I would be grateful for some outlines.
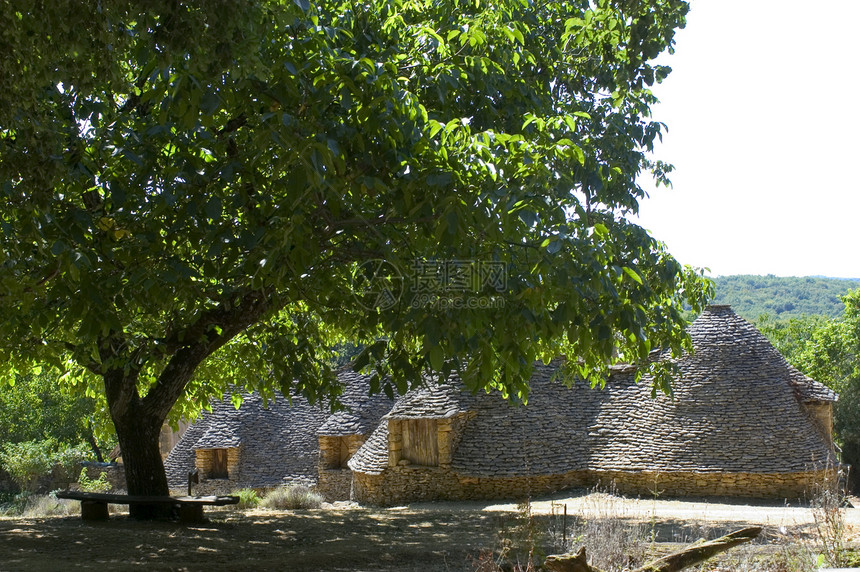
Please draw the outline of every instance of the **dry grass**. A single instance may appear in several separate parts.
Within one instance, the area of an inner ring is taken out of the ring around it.
[[[294,486],[285,486],[276,488],[270,491],[265,495],[260,503],[262,508],[281,510],[310,509],[320,508],[325,499],[322,496],[309,488],[301,485]]]

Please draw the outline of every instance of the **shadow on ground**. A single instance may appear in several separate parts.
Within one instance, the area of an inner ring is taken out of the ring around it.
[[[416,570],[473,570],[472,559],[483,548],[493,548],[498,538],[500,515],[401,510],[313,510],[271,514],[261,512],[212,512],[210,524],[186,526],[168,522],[137,522],[122,516],[113,516],[108,522],[84,523],[77,517],[0,520],[0,570],[54,571],[68,569],[135,570],[148,569],[171,570],[378,570],[383,569]]]
[[[242,511],[226,508],[209,511],[209,524],[190,526],[169,522],[136,522],[119,513],[106,522],[84,524],[78,516],[35,519],[0,517],[0,571],[109,570],[172,570],[183,571],[270,570],[304,571],[319,570],[350,571],[395,570],[399,572],[436,571],[475,571],[477,561],[506,542],[516,546],[528,520],[515,510],[500,510],[489,503],[468,502],[464,503],[428,503],[388,509],[350,508],[340,507],[288,512]],[[737,507],[740,518],[730,523],[668,516],[658,519],[630,519],[621,506],[612,508],[612,502],[599,495],[589,506],[611,505],[604,516],[622,526],[636,526],[650,542],[687,544],[701,537],[713,538],[740,527],[740,520],[762,525],[760,507]],[[551,497],[548,511],[531,515],[532,530],[541,530],[543,548],[554,551],[574,537],[584,521],[574,512],[564,519]],[[770,524],[759,542],[770,543],[786,528]],[[789,533],[800,532],[803,526],[796,526]]]

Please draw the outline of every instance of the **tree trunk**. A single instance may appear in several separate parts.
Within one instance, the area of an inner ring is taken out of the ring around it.
[[[104,376],[107,401],[118,439],[124,468],[128,494],[135,496],[169,496],[169,489],[159,446],[159,435],[165,417],[175,401],[160,403],[158,408],[148,407],[146,402],[137,393],[137,373],[127,374],[122,370],[110,370]],[[165,518],[170,517],[170,506],[163,503],[150,505],[130,505],[130,515],[135,518],[144,519]]]
[[[181,396],[198,366],[208,357],[250,325],[257,322],[270,309],[268,298],[258,291],[251,291],[239,299],[223,303],[219,307],[204,311],[192,325],[164,342],[171,356],[162,370],[156,382],[142,398],[137,389],[140,358],[125,353],[126,343],[121,332],[115,332],[99,341],[99,355],[106,368],[98,372],[103,376],[107,401],[119,442],[125,471],[128,494],[136,496],[168,496],[169,489],[159,444],[160,431],[172,407]],[[169,516],[170,506],[162,503],[150,505],[133,505],[129,513],[135,518],[148,519]]]
[[[104,463],[104,458],[95,438],[93,430],[92,422],[88,420],[85,437],[92,450],[96,457],[99,463]]]
[[[163,422],[146,416],[130,414],[114,420],[122,457],[128,493],[135,496],[169,496],[169,489],[158,440]],[[162,504],[144,505],[136,504],[129,507],[130,515],[136,519],[170,518],[170,506]]]

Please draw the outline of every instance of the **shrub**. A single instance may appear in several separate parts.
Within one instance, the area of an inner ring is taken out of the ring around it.
[[[45,440],[43,441],[28,441],[20,443],[5,443],[0,451],[0,463],[24,493],[30,493],[36,490],[39,478],[49,473],[53,465],[52,454],[56,446],[54,440]]]
[[[264,496],[261,502],[261,506],[265,508],[285,510],[300,509],[319,508],[324,500],[321,495],[304,486],[298,485],[296,486],[283,486],[272,490]]]
[[[236,506],[240,509],[250,509],[255,508],[260,504],[261,500],[257,493],[254,489],[245,488],[240,490],[235,491],[231,494],[240,498],[239,502]]]
[[[66,483],[72,481],[77,467],[86,456],[86,452],[78,447],[61,446],[53,439],[46,439],[41,441],[29,441],[18,443],[5,443],[0,450],[0,463],[24,493],[34,493],[37,489],[41,478],[49,475],[53,472],[55,479]]]
[[[98,479],[92,479],[88,477],[86,468],[84,467],[81,471],[78,481],[80,491],[100,493],[106,493],[112,489],[112,484],[107,479],[107,475],[104,471],[100,472]]]
[[[56,480],[66,483],[74,482],[81,464],[88,457],[88,451],[78,446],[60,445],[51,455],[52,467],[51,469]]]
[[[0,516],[20,516],[23,512],[27,503],[28,499],[31,495],[27,493],[19,493],[7,492],[0,496]]]

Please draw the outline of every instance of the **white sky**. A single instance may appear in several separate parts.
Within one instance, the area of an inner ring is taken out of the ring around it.
[[[654,155],[675,165],[672,188],[649,189],[650,198],[642,201],[639,223],[664,243],[681,263],[710,268],[712,276],[735,274],[771,274],[786,276],[860,277],[860,184],[857,173],[860,162],[860,0],[822,0],[813,3],[794,0],[692,0],[686,28],[676,34],[676,53],[662,61],[674,69],[667,80],[653,88],[661,103],[654,111],[654,117],[670,128]]]

